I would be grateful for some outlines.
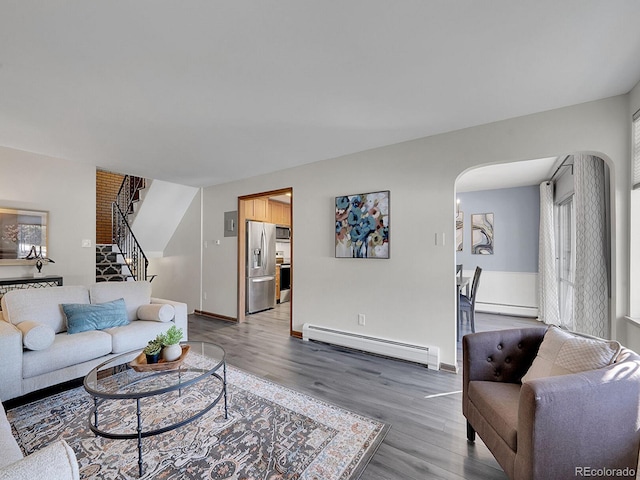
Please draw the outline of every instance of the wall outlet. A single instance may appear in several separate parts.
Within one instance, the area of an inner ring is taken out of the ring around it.
[[[358,325],[363,326],[365,326],[365,314],[358,314]]]
[[[205,292],[203,292],[203,300],[206,300],[207,298],[207,293]]]

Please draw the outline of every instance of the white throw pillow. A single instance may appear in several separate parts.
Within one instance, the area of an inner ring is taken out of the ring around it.
[[[53,344],[55,337],[55,333],[54,329],[47,325],[31,321],[24,321],[15,326],[22,332],[23,343],[24,347],[30,350],[45,350]]]
[[[173,306],[169,304],[149,304],[147,305],[141,305],[137,310],[137,316],[139,320],[145,320],[163,322],[169,322],[175,317],[175,310]]]
[[[523,383],[532,380],[545,377],[575,373],[606,367],[614,362],[621,350],[621,346],[618,342],[583,336],[565,331],[552,325],[546,332],[536,357],[528,371],[522,378]]]

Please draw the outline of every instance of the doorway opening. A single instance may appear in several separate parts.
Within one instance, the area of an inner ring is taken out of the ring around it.
[[[475,310],[481,314],[476,320],[477,331],[512,327],[515,322],[527,319],[562,325],[572,330],[603,337],[609,336],[605,328],[597,334],[585,329],[584,325],[574,322],[576,270],[595,263],[597,258],[588,251],[576,247],[577,232],[597,227],[604,244],[593,249],[601,252],[600,269],[595,273],[586,272],[581,277],[591,285],[596,283],[606,301],[599,303],[598,325],[612,326],[613,310],[610,294],[614,287],[610,269],[612,252],[610,246],[615,240],[611,225],[614,198],[611,194],[612,175],[609,170],[609,163],[601,156],[575,154],[541,159],[478,167],[462,174],[456,182],[455,208],[457,241],[455,248],[455,264],[450,268],[454,276],[456,265],[463,264],[463,275],[471,276],[476,265],[482,268],[482,277]],[[539,271],[538,257],[543,245],[538,241],[542,208],[540,183],[554,185],[550,198],[551,220],[545,215],[546,223],[551,222],[555,243],[554,264],[557,293],[540,294],[539,288],[541,275],[548,276],[549,269]],[[492,213],[492,248],[479,254],[474,248],[474,217]],[[589,196],[582,200],[582,207],[603,213],[596,223],[594,214],[580,216],[576,214],[575,188],[584,184],[586,178],[589,183]],[[574,178],[574,161],[580,158],[583,175],[579,181]],[[559,314],[550,315],[549,302],[555,303]],[[597,191],[600,199],[598,204],[590,191]],[[582,235],[593,243],[595,235]],[[528,209],[537,205],[537,213]],[[582,257],[576,255],[580,249]],[[462,334],[470,333],[468,328]],[[584,310],[584,298],[581,304]]]
[[[270,315],[276,318],[288,317],[289,335],[301,338],[301,333],[293,330],[293,264],[293,188],[286,188],[238,197],[238,322],[244,322],[251,314],[259,318]]]

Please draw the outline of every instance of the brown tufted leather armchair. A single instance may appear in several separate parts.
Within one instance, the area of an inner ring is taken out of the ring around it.
[[[594,472],[605,473],[597,478],[635,478],[640,444],[640,356],[625,348],[615,363],[605,368],[573,374],[542,378],[522,384],[521,380],[535,358],[547,328],[523,328],[470,334],[463,337],[463,413],[467,420],[467,436],[469,441],[474,442],[476,431],[511,480],[561,480],[586,476],[596,476]]]

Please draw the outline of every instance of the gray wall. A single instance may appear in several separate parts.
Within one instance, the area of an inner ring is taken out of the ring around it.
[[[460,201],[460,209],[464,214],[463,252],[456,252],[457,263],[464,265],[465,270],[470,270],[478,266],[488,271],[517,272],[538,273],[538,239],[540,210],[539,209],[539,186],[527,186],[522,187],[461,193],[456,194]],[[471,215],[478,213],[494,213],[494,255],[471,254]]]

